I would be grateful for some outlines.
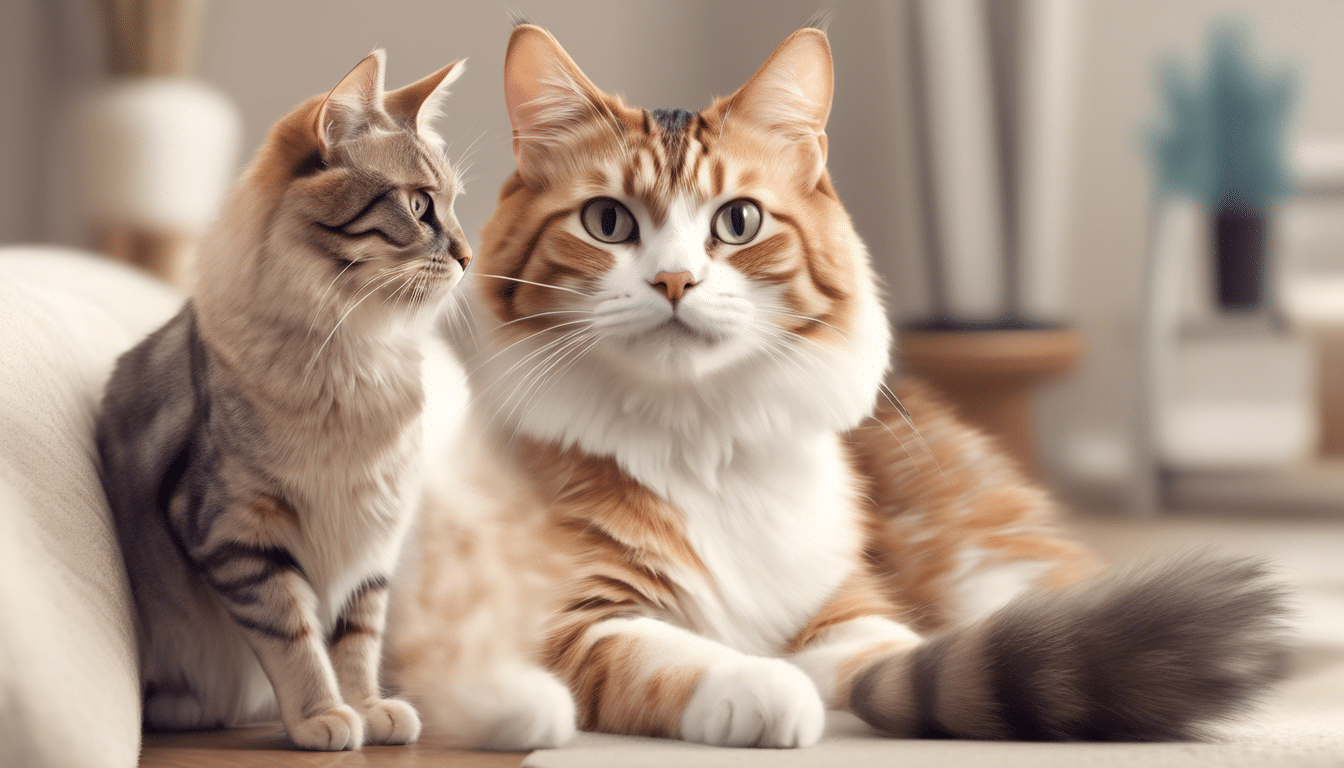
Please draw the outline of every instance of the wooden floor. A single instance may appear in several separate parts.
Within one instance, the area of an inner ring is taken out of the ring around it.
[[[455,768],[518,768],[527,753],[503,753],[473,752],[454,749],[429,741],[407,746],[392,747],[376,746],[348,752],[309,752],[293,750],[279,725],[275,726],[193,733],[145,734],[140,764],[141,768],[304,768],[310,766],[339,766],[343,768],[417,768],[421,766],[451,766]]]

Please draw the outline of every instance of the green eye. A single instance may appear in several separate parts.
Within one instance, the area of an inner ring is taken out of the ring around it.
[[[410,212],[415,219],[420,220],[432,209],[432,202],[428,194],[423,191],[417,190],[410,195]]]
[[[584,227],[590,235],[601,242],[617,243],[638,239],[638,228],[633,216],[625,206],[616,200],[604,197],[591,200],[585,205],[581,216]]]
[[[759,206],[750,200],[741,199],[730,202],[721,207],[712,220],[712,234],[718,239],[729,244],[743,244],[752,240],[760,229],[762,215]]]

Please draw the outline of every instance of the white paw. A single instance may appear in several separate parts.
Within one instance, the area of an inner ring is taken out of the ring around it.
[[[420,717],[411,705],[398,699],[389,698],[379,700],[366,707],[361,708],[365,726],[365,744],[375,745],[403,745],[413,743],[418,740],[421,730]]]
[[[786,748],[806,747],[816,743],[820,737],[825,723],[825,708],[814,683],[800,669],[783,660],[749,657],[712,667],[705,673],[688,703],[681,719],[680,731],[682,739],[720,746]]]
[[[287,726],[286,730],[291,741],[301,749],[323,751],[356,750],[363,745],[364,727],[363,720],[351,706],[340,705],[313,717],[302,720],[292,726]]]
[[[487,730],[481,748],[502,751],[521,751],[559,747],[568,742],[576,733],[576,709],[568,688],[548,672],[535,668],[527,668],[501,678],[498,686],[497,716]]]

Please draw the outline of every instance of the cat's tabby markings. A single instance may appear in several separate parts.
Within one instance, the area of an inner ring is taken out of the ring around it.
[[[180,314],[118,361],[97,424],[103,475],[138,610],[146,727],[178,730],[242,724],[279,715],[296,746],[322,750],[356,749],[365,743],[403,744],[417,740],[421,721],[409,703],[383,696],[378,677],[389,577],[420,494],[420,345],[438,308],[462,274],[471,253],[450,208],[460,185],[427,121],[462,68],[458,62],[400,90],[383,93],[384,55],[379,50],[365,59],[329,93],[306,101],[273,127],[203,247],[198,288]]]
[[[596,89],[549,33],[527,24],[514,29],[505,61],[505,89],[517,165],[484,232],[473,294],[495,325],[485,328],[470,377],[494,446],[476,451],[474,465],[494,467],[508,502],[546,566],[534,569],[542,615],[537,658],[571,690],[584,729],[682,738],[728,746],[799,747],[820,738],[825,707],[848,709],[891,734],[1003,738],[1163,738],[1193,734],[1204,722],[1239,709],[1274,676],[1280,596],[1257,564],[1198,557],[1137,574],[1099,575],[1090,555],[1057,533],[1051,501],[986,440],[913,382],[898,387],[918,434],[894,401],[873,411],[888,367],[890,332],[869,261],[825,170],[833,69],[825,34],[806,28],[789,37],[741,89],[702,112],[640,110]],[[419,638],[398,648],[396,668],[432,717],[449,722],[463,699],[433,698],[434,682],[453,679],[452,659],[430,653],[454,632],[424,630],[477,597],[444,588],[457,568],[439,544],[462,530],[464,514],[442,495],[426,509],[418,578],[407,586],[405,626]],[[526,721],[544,724],[555,739],[568,712],[548,694]]]

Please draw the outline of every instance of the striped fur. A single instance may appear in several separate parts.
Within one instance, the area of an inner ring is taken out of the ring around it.
[[[1182,734],[1248,700],[1271,675],[1278,596],[1257,569],[1235,562],[1183,563],[1153,574],[1090,582],[1098,564],[1055,529],[1053,503],[982,436],[962,423],[924,387],[908,381],[877,410],[891,337],[865,251],[824,169],[832,71],[825,34],[810,28],[788,38],[743,88],[701,112],[638,109],[597,89],[546,31],[524,25],[513,31],[504,82],[518,167],[486,228],[471,292],[493,324],[482,329],[480,354],[468,362],[477,410],[460,438],[478,444],[476,467],[498,467],[492,483],[520,488],[508,501],[529,505],[528,538],[559,564],[548,573],[534,640],[517,644],[569,688],[581,728],[687,739],[728,746],[799,747],[820,738],[825,707],[851,709],[891,733],[1009,738],[1159,738]],[[414,630],[476,596],[427,588],[454,571],[443,550],[424,548],[405,620]],[[726,203],[745,200],[760,208],[760,232],[735,242],[713,223]],[[462,507],[440,497],[428,506],[423,529],[435,535],[463,524]],[[423,691],[453,668],[422,663],[397,665]],[[527,718],[554,724],[571,712],[550,702]],[[442,719],[470,700],[423,699]],[[1085,686],[1098,682],[1133,681],[1101,693]],[[1208,664],[1194,662],[1209,642],[1216,646]],[[1073,712],[1043,712],[1056,698]]]
[[[409,743],[418,737],[420,722],[412,706],[383,696],[378,673],[390,575],[420,489],[420,339],[471,256],[450,208],[458,182],[422,121],[459,69],[455,64],[409,87],[383,95],[383,53],[367,57],[330,94],[307,101],[276,125],[234,191],[203,250],[199,286],[176,318],[120,359],[107,389],[96,431],[102,471],[138,609],[146,726],[173,730],[236,725],[279,716],[296,746],[322,750],[357,749],[364,743]]]

